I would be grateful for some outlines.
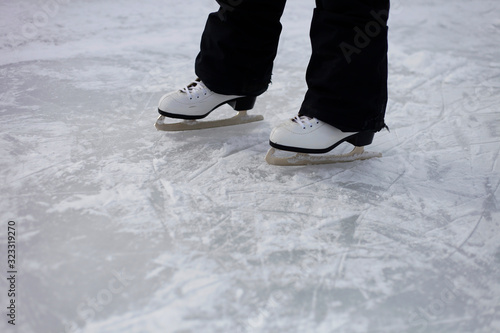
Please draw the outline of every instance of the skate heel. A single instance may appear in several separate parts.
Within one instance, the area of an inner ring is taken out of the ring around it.
[[[364,132],[360,132],[346,139],[346,141],[350,143],[355,146],[360,147],[366,146],[372,143],[375,133],[375,132],[366,131]]]
[[[227,102],[227,104],[231,106],[235,111],[245,111],[249,110],[253,108],[256,101],[256,97],[254,96],[246,96],[248,97],[243,97],[232,100]]]

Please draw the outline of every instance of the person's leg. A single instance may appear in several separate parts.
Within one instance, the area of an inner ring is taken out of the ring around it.
[[[286,0],[216,0],[221,6],[219,11],[209,15],[201,42],[201,49],[195,61],[195,71],[198,78],[183,88],[164,95],[160,99],[158,106],[160,117],[156,124],[158,129],[167,130],[181,130],[225,126],[253,121],[262,120],[262,116],[247,116],[246,111],[251,110],[254,106],[257,96],[266,91],[271,80],[273,62],[276,55],[281,28],[280,19],[283,12]],[[241,111],[235,119],[207,122],[198,126],[171,126],[164,123],[164,118],[192,119],[203,119],[216,109],[225,104],[230,106],[237,111]]]
[[[312,46],[312,54],[306,76],[308,89],[299,114],[319,119],[345,132],[370,131],[378,131],[385,126],[384,120],[387,98],[387,22],[389,11],[389,0],[316,0],[317,7],[314,13],[310,34]]]
[[[217,0],[221,6],[219,11],[209,15],[201,42],[201,50],[196,59],[195,66],[195,71],[197,75],[207,87],[216,93],[226,95],[257,96],[266,91],[271,80],[273,61],[276,55],[281,28],[280,18],[283,12],[286,0]]]

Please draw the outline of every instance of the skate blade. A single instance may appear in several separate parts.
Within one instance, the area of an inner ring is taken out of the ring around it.
[[[295,153],[295,155],[286,157],[280,157],[276,156],[276,149],[272,148],[267,152],[266,159],[268,164],[280,166],[297,166],[312,165],[329,164],[345,162],[350,162],[358,160],[364,160],[376,157],[382,157],[382,154],[378,152],[368,152],[364,151],[364,147],[356,147],[349,153],[338,155],[313,155],[302,153]]]
[[[173,123],[166,123],[165,120],[168,117],[162,116],[159,117],[155,124],[156,129],[160,131],[182,131],[197,130],[213,128],[243,124],[259,121],[264,119],[262,115],[248,115],[246,111],[239,111],[237,115],[230,118],[218,120],[206,121],[189,120],[185,120],[181,122]]]

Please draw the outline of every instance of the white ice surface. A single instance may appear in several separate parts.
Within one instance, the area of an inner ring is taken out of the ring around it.
[[[379,133],[370,149],[384,153],[384,158],[338,165],[281,168],[267,165],[264,160],[272,127],[297,112],[305,91],[304,74],[310,52],[308,32],[314,1],[290,0],[282,20],[284,28],[270,91],[259,98],[253,112],[265,115],[263,123],[186,133],[155,132],[156,104],[163,93],[179,88],[194,78],[193,65],[207,13],[218,9],[214,1],[64,0],[5,0],[0,3],[0,221],[0,332],[128,332],[500,332],[500,156],[500,3],[496,0],[393,0],[390,24],[390,99],[386,120],[392,131]],[[17,221],[17,326],[7,325],[6,240],[7,220]],[[233,115],[226,107],[220,114]]]

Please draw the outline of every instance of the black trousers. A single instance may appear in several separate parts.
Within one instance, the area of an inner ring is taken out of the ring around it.
[[[380,130],[385,126],[384,119],[387,101],[387,23],[389,11],[389,0],[317,0],[310,29],[312,53],[306,74],[308,89],[298,114],[319,118],[343,131]],[[282,28],[280,21],[287,0],[217,0],[221,6],[219,11],[209,15],[201,42],[201,50],[196,59],[195,71],[199,78],[212,90],[221,94],[257,96],[266,91],[271,80],[272,70]]]

